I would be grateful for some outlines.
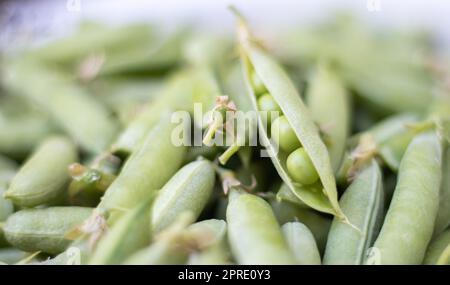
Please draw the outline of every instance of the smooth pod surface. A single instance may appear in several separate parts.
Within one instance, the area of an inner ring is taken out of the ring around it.
[[[429,265],[434,265],[438,264],[443,265],[450,265],[450,229],[448,229],[441,233],[433,239],[430,243],[426,252],[424,260],[424,264]]]
[[[252,265],[257,264],[296,264],[295,259],[284,238],[280,227],[275,217],[269,204],[261,198],[251,194],[241,193],[237,192],[237,190],[233,190],[230,194],[227,210],[228,236],[231,249],[237,262],[240,264]]]
[[[10,216],[6,222],[4,229],[6,238],[11,245],[25,251],[31,252],[40,251],[51,254],[57,254],[65,250],[70,243],[70,240],[65,239],[65,234],[70,230],[81,223],[90,216],[92,209],[83,207],[51,207],[43,209],[29,209],[19,211]]]
[[[449,227],[450,223],[450,149],[448,146],[444,154],[443,166],[442,179],[440,193],[439,208],[438,213],[436,218],[434,234],[438,234],[445,230],[445,229]]]
[[[346,145],[347,138],[350,130],[350,108],[349,95],[343,83],[337,75],[327,65],[323,64],[318,67],[315,74],[311,80],[309,88],[306,95],[307,105],[315,122],[318,124],[324,135],[324,140],[329,152],[331,163],[334,173],[338,171],[342,161]]]
[[[347,265],[356,265],[363,264],[368,248],[373,244],[374,240],[378,234],[381,226],[384,212],[384,198],[382,176],[380,169],[376,161],[374,160],[358,173],[356,177],[344,193],[340,200],[340,204],[344,212],[350,221],[357,229],[343,223],[337,219],[333,220],[329,234],[323,262],[324,264]]]
[[[441,178],[442,147],[438,136],[430,131],[416,136],[408,147],[400,165],[397,185],[380,233],[374,245],[370,250],[366,264],[421,264],[428,244],[432,236],[439,203],[439,193]]]
[[[297,222],[290,222],[282,226],[282,230],[285,238],[299,265],[321,265],[321,259],[319,251],[314,237],[308,228],[304,224]]]
[[[38,148],[30,158],[20,169],[12,180],[8,190],[5,193],[5,197],[12,200],[16,204],[20,206],[31,207],[48,203],[57,198],[61,195],[70,179],[67,167],[78,159],[75,145],[69,140],[63,137],[53,137],[44,141],[42,145]]]

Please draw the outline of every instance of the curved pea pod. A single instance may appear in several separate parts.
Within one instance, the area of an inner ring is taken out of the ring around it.
[[[283,225],[282,230],[285,238],[288,244],[296,259],[297,264],[302,265],[321,265],[321,259],[319,251],[314,237],[308,228],[304,224],[297,222],[291,222]]]
[[[209,161],[202,160],[194,162],[188,164],[179,170],[164,186],[159,192],[152,211],[152,223],[154,232],[159,232],[172,224],[183,213],[187,211],[192,213],[194,220],[196,220],[206,205],[213,191],[215,180],[215,174],[213,166]]]
[[[426,265],[450,265],[450,229],[448,229],[441,233],[432,240],[428,246],[423,263]]]
[[[350,106],[349,95],[344,85],[335,73],[327,65],[323,64],[318,66],[316,72],[311,80],[306,96],[308,108],[314,120],[319,126],[323,133],[325,144],[327,145],[333,171],[337,173],[342,162],[350,126]]]
[[[57,254],[65,250],[71,242],[65,238],[65,234],[70,230],[81,223],[90,216],[92,209],[81,207],[51,207],[43,209],[30,209],[18,211],[10,216],[6,222],[4,229],[5,236],[9,243],[17,248],[30,252],[40,251],[51,254]]]
[[[78,159],[75,145],[71,141],[64,137],[51,137],[43,142],[19,170],[12,180],[7,191],[5,192],[4,196],[20,206],[29,207],[50,203],[64,194],[65,187],[69,181],[68,166]]]
[[[358,228],[360,232],[336,219],[333,222],[328,237],[327,245],[323,260],[324,264],[339,264],[358,265],[363,264],[368,248],[372,245],[379,232],[382,222],[384,211],[382,176],[380,169],[376,161],[374,160],[360,171],[350,185],[345,191],[340,201],[342,209],[352,224]]]
[[[144,199],[162,187],[178,169],[183,161],[186,149],[184,146],[175,146],[172,142],[171,138],[175,125],[171,123],[169,114],[164,114],[158,123],[148,134],[141,147],[128,158],[119,175],[110,186],[103,197],[97,208],[104,211],[111,212],[111,216],[109,218],[111,222],[124,211],[131,209],[141,202]]]
[[[68,170],[68,166],[77,160],[77,154],[75,145],[69,140],[63,137],[52,137],[43,142],[24,165],[19,170],[12,180],[9,187],[4,196],[12,201],[19,206],[30,207],[49,203],[58,198],[62,195],[69,180]]]
[[[116,135],[118,128],[118,124],[106,108],[91,97],[85,90],[60,73],[34,61],[17,60],[8,66],[8,73],[4,81],[5,85],[31,102],[37,103],[42,109],[48,113],[55,123],[64,131],[73,138],[75,142],[79,143],[81,147],[89,152],[98,153],[108,147]]]
[[[421,264],[428,244],[432,236],[439,203],[439,191],[441,178],[442,148],[440,140],[434,132],[427,132],[416,136],[407,148],[400,165],[397,185],[380,233],[375,242],[374,246],[370,249],[366,263],[371,264]]]
[[[151,197],[122,216],[104,236],[99,241],[89,261],[90,264],[104,265],[113,264],[119,264],[125,260],[129,255],[144,247],[150,243],[151,237],[150,220],[151,210],[151,206],[153,202],[153,197]]]
[[[406,149],[411,141],[417,133],[411,125],[419,122],[421,116],[409,113],[394,115],[383,120],[365,132],[371,134],[377,145],[377,150],[378,154],[386,164],[392,171],[397,172],[402,158]]]
[[[236,260],[240,264],[295,264],[296,262],[284,238],[280,227],[275,217],[269,204],[261,198],[251,194],[243,193],[238,190],[232,189],[229,198],[229,203],[227,208],[228,238],[232,253]]]
[[[302,185],[294,182],[292,177],[288,173],[286,163],[288,154],[278,149],[268,136],[262,116],[258,116],[259,133],[263,143],[278,173],[282,179],[289,187],[293,193],[309,206],[319,211],[335,215],[343,220],[347,220],[339,206],[337,196],[336,184],[327,148],[320,137],[319,132],[308,109],[303,102],[295,87],[286,73],[278,63],[251,39],[245,23],[241,19],[238,29],[244,73],[248,90],[247,94],[251,99],[254,111],[259,111],[256,99],[255,91],[250,79],[252,73],[256,74],[270,93],[287,119],[290,125],[317,172],[320,181],[312,185]]]
[[[294,222],[298,221],[307,226],[312,233],[316,241],[319,250],[321,254],[324,252],[326,246],[327,238],[330,228],[332,220],[328,217],[322,214],[311,209],[300,206],[288,202],[280,201],[272,201],[271,206],[275,215],[277,219],[280,224],[284,224],[290,222]]]
[[[440,233],[450,226],[450,148],[447,146],[444,157],[442,177],[440,193],[439,208],[435,223],[434,236]]]

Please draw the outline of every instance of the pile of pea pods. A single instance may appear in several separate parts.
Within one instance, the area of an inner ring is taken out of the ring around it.
[[[35,47],[1,54],[0,70],[0,264],[61,265],[170,265],[174,264],[313,265],[407,265],[421,264],[450,265],[450,70],[432,35],[420,31],[376,30],[347,15],[339,15],[311,26],[294,26],[266,38],[264,30],[252,30],[246,19],[236,11],[234,34],[211,34],[188,27],[165,33],[156,26],[138,24],[116,27],[85,21],[71,34]],[[246,131],[249,137],[234,135],[227,120],[218,120],[219,116],[239,111],[257,113],[257,132]],[[173,139],[179,128],[172,117],[177,111],[191,118],[190,130],[201,129],[201,144],[176,144]],[[195,117],[196,103],[213,115],[207,118]],[[220,144],[214,139],[224,135],[232,143]],[[252,136],[258,136],[257,145],[245,144]]]

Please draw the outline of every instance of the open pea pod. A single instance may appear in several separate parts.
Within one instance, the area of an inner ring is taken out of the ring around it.
[[[278,63],[251,39],[245,23],[241,19],[238,29],[241,51],[241,58],[244,66],[243,70],[247,85],[248,93],[251,98],[254,111],[259,111],[254,88],[250,82],[251,71],[257,75],[278,104],[310,159],[319,176],[319,182],[310,186],[301,185],[294,182],[288,173],[286,164],[287,154],[281,151],[277,151],[276,145],[271,141],[267,132],[263,127],[263,118],[258,115],[258,120],[260,135],[278,173],[294,194],[309,206],[319,211],[332,214],[342,219],[347,220],[340,208],[337,198],[336,182],[334,178],[328,151],[320,137],[319,132],[308,110],[287,74]]]

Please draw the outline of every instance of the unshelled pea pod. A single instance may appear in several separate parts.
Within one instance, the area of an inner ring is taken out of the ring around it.
[[[280,224],[285,224],[285,223],[298,221],[305,225],[313,234],[317,244],[319,250],[321,254],[324,252],[326,246],[327,238],[330,228],[332,220],[327,216],[323,215],[320,213],[309,208],[305,208],[304,206],[300,206],[288,202],[280,201],[271,201],[271,206],[275,215],[277,219]]]
[[[319,125],[324,135],[324,141],[327,146],[329,152],[331,163],[334,173],[337,173],[341,164],[346,146],[347,138],[349,134],[350,122],[350,108],[349,95],[343,83],[331,68],[325,64],[321,64],[317,68],[316,72],[312,78],[306,95],[307,105],[315,122]]]
[[[416,133],[412,125],[419,122],[420,116],[409,113],[403,113],[401,114],[393,115],[379,122],[363,133],[369,134],[373,137],[377,145],[377,153],[390,169],[397,172],[402,158],[406,149]]]
[[[260,47],[252,39],[245,22],[241,19],[238,25],[238,37],[240,41],[241,56],[248,90],[247,94],[251,99],[254,111],[260,111],[260,107],[256,100],[257,91],[255,87],[260,85],[269,92],[275,103],[279,107],[274,107],[282,112],[293,131],[293,140],[295,144],[302,147],[297,150],[304,160],[309,159],[307,170],[311,173],[313,180],[303,183],[294,182],[292,172],[288,170],[288,153],[277,148],[271,140],[265,128],[265,123],[262,117],[258,115],[259,133],[276,169],[283,180],[289,187],[293,193],[309,206],[317,210],[337,216],[343,220],[347,220],[340,208],[338,203],[336,185],[327,148],[319,135],[319,131],[314,122],[312,117],[293,84],[286,73],[276,61]],[[255,76],[262,82],[255,84]]]
[[[152,211],[152,223],[154,232],[159,232],[172,224],[177,219],[179,215],[187,211],[191,212],[195,221],[206,205],[212,193],[215,180],[215,173],[212,164],[206,160],[200,160],[188,164],[179,170],[164,186],[159,192],[154,204]]]
[[[280,227],[269,204],[261,198],[251,194],[239,192],[242,190],[231,189],[227,211],[228,235],[231,251],[239,264],[296,264],[295,259],[284,238]]]
[[[17,248],[30,252],[40,251],[51,254],[57,254],[65,250],[71,242],[65,238],[65,234],[70,230],[81,223],[90,216],[92,209],[81,207],[51,207],[43,209],[30,209],[18,211],[10,216],[6,222],[4,229],[5,236],[9,243]]]
[[[113,226],[101,239],[97,245],[89,261],[90,264],[104,265],[113,264],[119,264],[131,254],[147,245],[151,239],[151,230],[150,226],[151,214],[151,206],[153,202],[153,197],[151,197],[122,216]]]
[[[186,150],[184,146],[178,146],[174,145],[171,139],[175,124],[171,123],[169,113],[163,115],[158,123],[148,134],[141,147],[130,156],[123,167],[121,172],[107,190],[100,203],[97,208],[104,211],[111,212],[110,219],[114,220],[114,215],[119,216],[124,211],[131,209],[144,199],[161,188],[179,168],[184,158]]]
[[[439,204],[439,208],[435,223],[434,236],[440,233],[450,226],[450,149],[448,145],[444,155],[443,166],[442,179],[441,184]]]
[[[46,137],[56,132],[56,128],[50,118],[44,114],[29,114],[29,110],[24,116],[10,117],[4,116],[0,110],[0,132],[2,135],[0,138],[0,153],[6,154],[11,157],[21,159],[27,156],[37,144],[41,143]]]
[[[450,229],[448,229],[436,236],[430,243],[426,252],[424,260],[424,264],[429,265],[450,265]]]
[[[439,137],[433,132],[426,132],[416,136],[407,148],[400,165],[397,185],[380,233],[375,242],[374,246],[370,249],[366,263],[371,264],[421,264],[428,244],[432,236],[435,221],[439,205],[439,193],[441,177],[442,147]]]
[[[20,206],[31,207],[49,203],[62,196],[69,181],[68,166],[77,160],[77,153],[75,145],[65,137],[52,137],[45,140],[19,170],[12,180],[8,190],[4,193],[5,197],[12,200],[16,204]]]
[[[374,160],[357,174],[353,181],[345,191],[340,201],[342,209],[353,225],[357,227],[359,231],[336,219],[333,222],[328,237],[327,245],[323,260],[324,264],[357,265],[363,264],[368,248],[371,246],[379,232],[383,218],[384,210],[382,176],[378,163]]]
[[[106,149],[115,137],[118,129],[117,123],[106,108],[91,97],[86,91],[63,74],[51,69],[46,66],[33,61],[17,60],[9,65],[8,74],[4,80],[5,86],[13,91],[18,93],[31,102],[37,103],[42,109],[46,111],[58,126],[69,135],[86,150],[93,153],[98,153]]]
[[[321,259],[319,251],[314,237],[308,228],[303,224],[299,222],[291,222],[283,225],[282,230],[285,238],[291,250],[294,254],[296,260],[298,264],[303,265],[321,265]]]

